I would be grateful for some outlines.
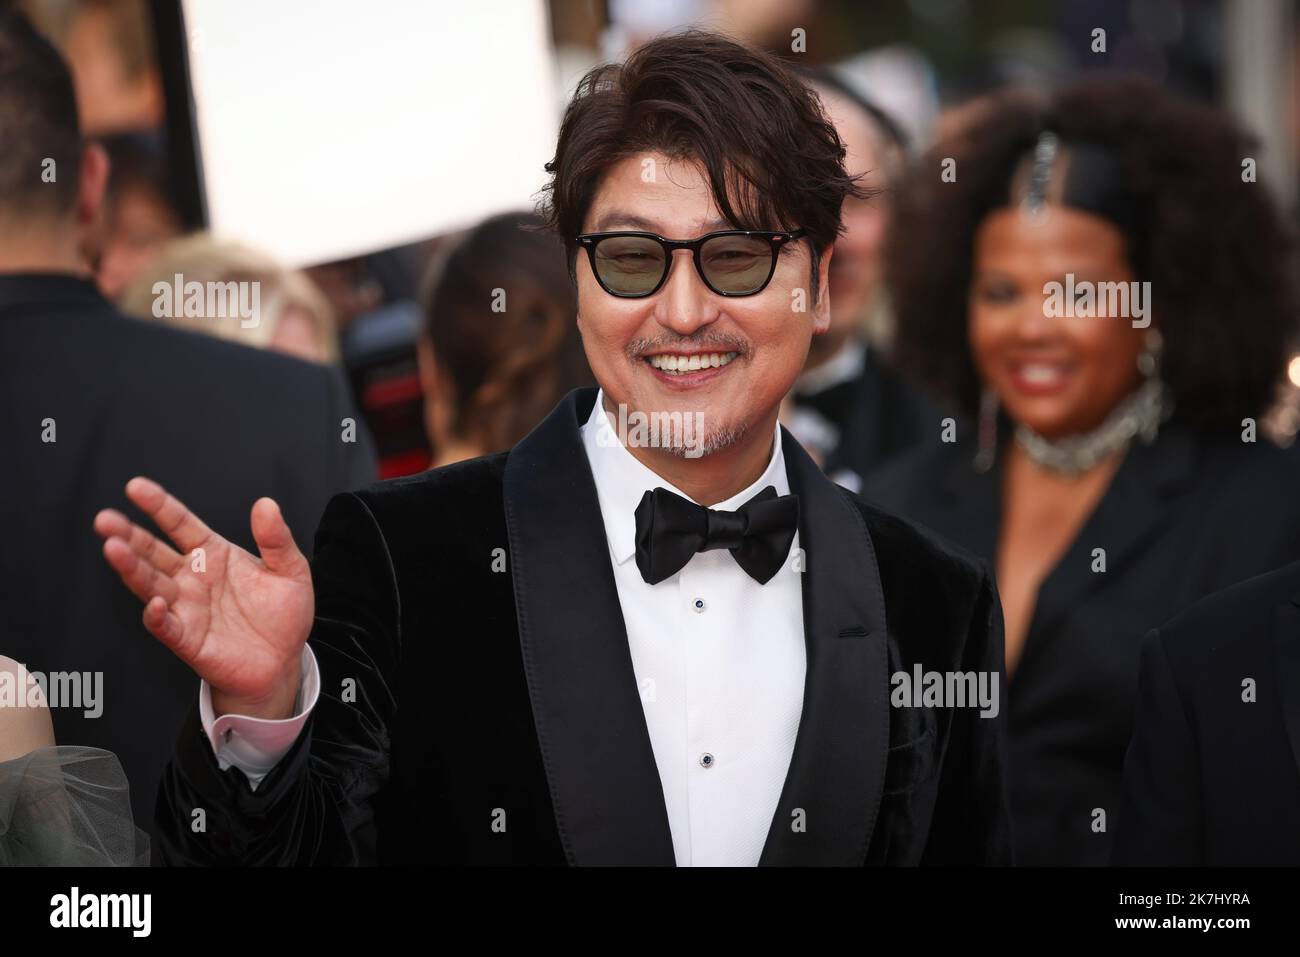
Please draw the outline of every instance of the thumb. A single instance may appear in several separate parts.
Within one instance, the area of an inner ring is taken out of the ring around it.
[[[295,576],[306,572],[307,566],[306,560],[296,545],[277,503],[272,499],[263,497],[254,504],[251,514],[251,530],[262,558],[269,570],[275,574],[285,576]]]

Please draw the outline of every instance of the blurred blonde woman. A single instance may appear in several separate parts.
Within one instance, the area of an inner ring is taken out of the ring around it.
[[[200,331],[255,347],[278,351],[312,362],[327,364],[338,360],[337,332],[332,309],[324,295],[304,273],[284,268],[268,256],[239,244],[217,240],[207,234],[196,234],[170,242],[125,289],[118,304],[125,311],[143,319],[157,319],[182,328]]]

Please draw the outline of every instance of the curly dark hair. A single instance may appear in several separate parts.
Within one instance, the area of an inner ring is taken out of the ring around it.
[[[1127,233],[1136,279],[1151,282],[1154,315],[1163,337],[1162,375],[1174,399],[1177,419],[1198,428],[1216,429],[1262,413],[1273,400],[1296,324],[1295,292],[1290,274],[1290,237],[1263,183],[1243,181],[1243,160],[1257,155],[1255,143],[1218,110],[1174,97],[1146,80],[1122,78],[1085,81],[1046,97],[1015,91],[998,94],[968,108],[964,123],[926,153],[899,189],[885,259],[897,317],[896,361],[966,412],[977,410],[981,385],[967,344],[968,298],[976,230],[990,211],[1008,204],[1012,177],[1045,128],[1054,131],[1068,152],[1071,142],[1095,144],[1113,156],[1143,221]],[[940,173],[944,158],[955,159],[955,182],[943,182]]]
[[[658,151],[672,158],[698,161],[706,173],[721,215],[741,229],[807,229],[816,257],[842,232],[841,208],[846,195],[867,196],[871,192],[844,171],[845,148],[814,92],[776,57],[713,33],[693,30],[657,38],[641,46],[623,63],[597,66],[580,81],[562,121],[554,158],[545,167],[551,175],[538,210],[565,243],[572,263],[577,240],[601,177],[618,161],[643,152]]]

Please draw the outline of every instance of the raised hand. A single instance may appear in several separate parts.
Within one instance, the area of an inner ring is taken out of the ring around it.
[[[126,486],[127,497],[151,518],[175,545],[176,549],[114,509],[105,509],[96,516],[93,527],[104,539],[104,557],[126,585],[144,603],[144,627],[212,686],[214,711],[270,718],[290,717],[299,688],[301,653],[313,623],[314,597],[308,563],[298,549],[275,501],[262,497],[252,506],[251,528],[261,559],[217,535],[183,504],[154,481],[135,477]]]

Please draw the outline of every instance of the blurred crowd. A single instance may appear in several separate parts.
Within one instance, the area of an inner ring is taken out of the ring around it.
[[[1295,271],[1287,193],[1251,174],[1256,139],[1217,101],[1213,62],[1196,56],[1194,28],[1215,11],[1209,4],[1170,4],[1183,30],[1166,38],[1158,68],[1131,43],[1119,71],[1072,69],[1061,51],[1008,28],[1002,53],[939,79],[943,67],[902,43],[805,55],[798,45],[799,24],[858,24],[836,4],[741,2],[563,4],[551,5],[564,79],[661,31],[693,24],[721,28],[782,55],[816,91],[845,146],[845,165],[874,195],[848,201],[830,269],[831,331],[814,339],[806,368],[784,405],[783,422],[835,481],[948,537],[994,566],[1005,617],[1017,860],[1029,864],[1104,864],[1109,847],[1077,822],[1116,801],[1137,692],[1137,642],[1148,631],[1200,596],[1300,557]],[[323,500],[349,484],[420,471],[512,447],[571,389],[593,382],[576,327],[573,283],[563,247],[527,209],[498,213],[459,233],[345,262],[292,270],[257,250],[207,233],[177,198],[149,5],[141,0],[22,3],[70,66],[82,134],[101,149],[102,186],[81,191],[72,239],[21,235],[26,210],[0,159],[0,275],[52,271],[33,251],[75,244],[109,313],[229,341],[211,356],[210,392],[189,391],[173,413],[210,440],[243,392],[250,416],[280,417],[278,430],[309,432],[322,402],[361,435],[341,464],[241,437],[193,450],[209,471],[167,482],[240,538],[255,485],[301,515],[290,523],[306,547]],[[160,649],[150,688],[182,683],[152,731],[56,714],[52,735],[121,754],[143,829],[166,749],[145,741],[178,725],[193,689]],[[66,363],[101,409],[130,404],[136,390],[183,388],[159,368],[126,373],[108,351]],[[157,310],[159,290],[176,280],[259,285],[261,322],[246,323],[234,297],[219,310]],[[1127,314],[1105,321],[1048,317],[1043,290],[1068,276],[1071,307],[1099,288],[1132,290]],[[132,629],[139,614],[110,594],[107,570],[83,570],[105,586],[101,605],[65,628]],[[0,142],[31,133],[0,59]],[[53,668],[49,651],[8,632],[0,649],[31,667]],[[89,518],[35,502],[32,514],[89,540]],[[125,450],[92,431],[80,441],[82,470]],[[0,762],[31,750],[32,738],[0,739]],[[1056,26],[1069,50],[1087,26],[1064,16]],[[88,348],[89,339],[64,335],[46,343],[56,353]],[[909,3],[898,7],[914,16],[974,5]],[[245,364],[240,350],[279,352],[294,359]],[[135,465],[105,475],[103,490],[144,469]],[[0,292],[0,310],[42,295]],[[493,310],[493,291],[504,290],[512,308]],[[14,393],[33,384],[5,372]]]

